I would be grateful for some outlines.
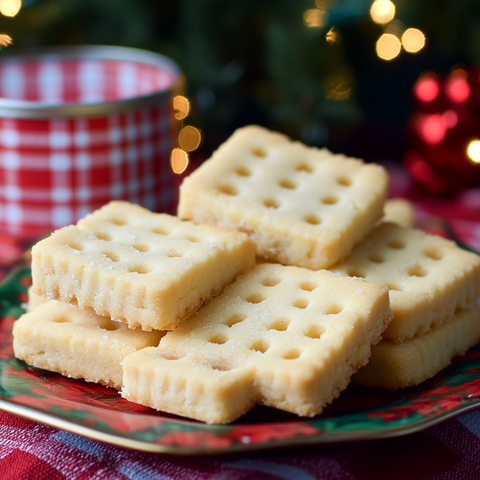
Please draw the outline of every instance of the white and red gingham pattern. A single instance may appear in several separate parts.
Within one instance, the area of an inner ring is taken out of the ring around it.
[[[53,104],[63,104],[68,103],[77,104],[103,102],[132,98],[150,94],[168,89],[176,79],[176,75],[173,71],[144,63],[104,59],[91,59],[61,60],[54,58],[50,59],[43,57],[42,60],[31,60],[23,62],[6,62],[0,65],[0,97],[12,99]]]
[[[130,200],[156,211],[172,211],[175,207],[173,175],[169,165],[169,159],[175,136],[175,127],[169,99],[167,95],[163,103],[131,112],[95,117],[80,117],[49,119],[0,118],[0,231],[23,237],[35,238],[62,226],[75,222],[87,213],[114,199]],[[172,72],[139,63],[106,61],[84,62],[77,61],[45,65],[28,63],[22,68],[15,63],[15,71],[0,68],[0,94],[17,99],[59,103],[66,102],[96,102],[124,98],[153,92],[160,88],[168,88],[174,80]]]

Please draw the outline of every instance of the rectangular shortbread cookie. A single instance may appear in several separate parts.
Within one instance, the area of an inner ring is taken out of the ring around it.
[[[450,240],[418,230],[385,222],[376,227],[366,238],[348,257],[329,270],[339,274],[363,278],[368,281],[386,286],[390,292],[390,304],[395,316],[382,336],[386,339],[401,342],[423,334],[429,330],[438,326],[445,320],[453,316],[457,308],[471,308],[480,296],[480,256],[462,249]]]
[[[387,222],[395,223],[401,226],[415,228],[415,212],[413,204],[409,200],[401,198],[393,198],[386,200],[384,208],[384,216],[382,221]]]
[[[363,367],[352,377],[352,381],[367,386],[395,389],[416,385],[433,376],[449,365],[453,357],[462,353],[477,343],[479,339],[480,317],[480,305],[466,310],[459,311],[451,320],[421,336],[400,344],[384,340],[372,347],[372,355],[367,365]]]
[[[304,416],[315,416],[346,387],[352,374],[368,361],[372,344],[379,341],[381,334],[391,317],[387,289],[361,280],[336,276],[324,270],[316,271],[276,264],[261,264],[239,277],[217,297],[164,337],[157,348],[148,348],[130,355],[125,359],[122,395],[129,400],[160,410],[211,423],[225,423],[233,421],[258,403],[264,404]]]
[[[64,227],[38,243],[32,248],[32,272],[34,293],[45,296],[67,303],[76,304],[83,309],[92,309],[98,314],[126,322],[133,328],[168,330],[175,328],[182,320],[190,315],[206,301],[216,295],[240,273],[253,266],[255,259],[255,247],[247,235],[213,226],[197,225],[167,214],[153,213],[139,206],[124,202],[112,202],[77,222],[76,226]]]
[[[126,325],[78,308],[52,300],[47,300],[23,315],[13,325],[13,346],[15,356],[30,365],[58,373],[73,378],[82,378],[88,381],[107,385],[120,389],[122,382],[122,360],[128,355],[140,349],[151,346],[157,346],[165,332],[144,332],[139,329],[131,330]]]
[[[181,183],[178,216],[198,223],[213,224],[248,233],[257,246],[257,254],[280,263],[315,269],[326,268],[345,256],[365,235],[382,216],[388,185],[388,174],[383,167],[340,155],[335,155],[325,149],[310,148],[285,136],[257,126],[249,126],[237,130],[212,156]]]

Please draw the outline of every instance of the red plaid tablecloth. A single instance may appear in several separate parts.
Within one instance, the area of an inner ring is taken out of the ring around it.
[[[116,479],[121,480],[171,479],[194,480],[248,479],[329,480],[337,479],[360,480],[384,479],[395,480],[453,479],[472,480],[480,478],[480,411],[472,411],[421,432],[402,437],[384,440],[301,447],[218,456],[175,456],[134,451],[108,445],[5,413],[0,413],[0,480]],[[436,217],[442,216],[447,220],[459,240],[480,252],[480,189],[463,192],[457,199],[446,200],[413,198],[410,194],[408,181],[401,171],[394,171],[391,196],[407,196],[414,199],[418,219],[427,229],[436,229]],[[21,254],[24,247],[11,238],[3,236],[0,240],[0,253],[5,270],[12,259]]]

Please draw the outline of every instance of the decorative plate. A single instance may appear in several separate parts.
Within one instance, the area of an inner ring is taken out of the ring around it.
[[[40,422],[94,439],[120,446],[145,451],[179,454],[206,454],[265,449],[275,447],[375,439],[404,435],[421,430],[480,405],[480,343],[465,355],[455,358],[452,364],[436,376],[417,387],[395,392],[363,388],[352,385],[319,416],[309,419],[302,418],[266,407],[258,406],[239,420],[227,426],[209,425],[166,414],[126,401],[113,389],[30,367],[13,356],[11,329],[14,322],[23,312],[23,304],[27,299],[27,289],[31,282],[29,267],[20,267],[0,287],[0,409]]]

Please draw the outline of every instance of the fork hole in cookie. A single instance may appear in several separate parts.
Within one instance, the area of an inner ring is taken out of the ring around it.
[[[339,200],[336,196],[331,195],[329,196],[324,197],[321,199],[321,203],[325,205],[333,205],[337,204]]]
[[[95,235],[99,240],[110,241],[112,240],[112,235],[107,232],[96,232]]]
[[[179,360],[183,358],[184,356],[185,355],[178,353],[180,352],[172,351],[157,351],[158,355],[167,360]]]
[[[403,241],[399,240],[393,240],[388,243],[388,247],[392,249],[399,250],[403,249],[407,246],[406,245]]]
[[[433,260],[440,260],[443,258],[443,254],[440,249],[436,248],[429,248],[423,252],[424,256]]]
[[[263,205],[268,208],[276,209],[279,208],[280,204],[276,199],[272,198],[268,198],[263,201]]]
[[[103,254],[106,258],[111,260],[113,262],[117,262],[120,260],[120,256],[117,253],[113,252],[104,252]]]
[[[321,222],[320,218],[317,215],[311,214],[306,216],[305,215],[304,220],[305,222],[311,225],[319,225]]]
[[[426,276],[428,272],[421,266],[420,265],[416,265],[408,269],[408,275],[414,277],[424,277]]]
[[[293,190],[293,189],[297,188],[297,184],[292,181],[288,179],[281,179],[278,183],[280,187],[287,189]]]
[[[136,265],[129,267],[129,269],[128,269],[130,273],[145,274],[149,273],[151,271],[150,268],[145,265]]]
[[[81,251],[85,248],[84,247],[81,243],[77,242],[70,242],[66,245],[72,249],[77,251]]]
[[[305,336],[312,339],[320,339],[323,334],[325,333],[325,328],[319,325],[312,325],[304,332],[304,336]]]
[[[261,280],[261,284],[266,287],[271,287],[275,286],[279,284],[281,280],[277,278],[273,277],[267,277]]]
[[[341,176],[337,178],[336,179],[336,183],[340,186],[347,187],[351,185],[352,183],[351,179],[346,176]]]
[[[315,283],[310,281],[303,281],[299,286],[300,289],[306,291],[311,292],[317,288],[319,286]]]
[[[289,320],[285,318],[281,318],[274,321],[268,328],[270,330],[282,331],[286,331],[290,323],[290,321]]]
[[[198,237],[191,235],[189,236],[187,236],[186,239],[187,240],[192,243],[199,243],[201,241]]]
[[[60,317],[54,318],[53,321],[55,323],[67,323],[71,321],[66,317],[62,316],[61,316]]]
[[[181,252],[175,251],[172,250],[172,251],[167,252],[165,255],[169,258],[176,258],[181,257],[183,256]]]
[[[207,364],[211,369],[219,371],[228,371],[233,369],[235,367],[231,365],[231,363],[221,359],[213,359]]]
[[[163,227],[159,226],[157,227],[153,227],[155,228],[151,229],[151,232],[158,235],[168,235],[169,233],[167,229]]]
[[[265,300],[265,297],[262,295],[258,293],[252,293],[254,294],[250,294],[247,298],[246,296],[245,301],[249,303],[256,304],[260,303]]]
[[[244,177],[248,177],[251,175],[251,171],[247,168],[243,166],[240,166],[235,169],[235,173],[240,176]]]
[[[385,260],[384,258],[377,254],[373,255],[372,255],[368,258],[370,262],[380,264],[384,262]]]
[[[365,278],[365,273],[360,270],[356,269],[349,269],[347,273],[348,276],[353,277],[361,278]]]
[[[228,184],[223,184],[218,186],[218,191],[221,193],[226,194],[224,195],[235,196],[239,194],[238,190],[234,185]]]
[[[210,336],[209,343],[221,345],[227,342],[228,340],[228,336],[222,333],[219,333],[215,335],[211,337]]]
[[[109,222],[114,224],[118,226],[122,226],[126,224],[128,222],[124,219],[119,217],[113,217],[109,219]]]
[[[325,314],[328,315],[335,315],[340,313],[343,311],[343,307],[341,305],[337,304],[332,304],[325,310]]]
[[[235,314],[231,316],[226,320],[225,319],[224,325],[231,327],[238,323],[239,323],[246,319],[246,315],[240,314]]]
[[[300,172],[312,173],[314,170],[312,166],[308,163],[304,162],[302,162],[298,164],[295,169]]]
[[[309,303],[309,301],[308,300],[304,298],[301,298],[294,301],[293,304],[294,307],[300,309],[305,309],[308,307]]]
[[[262,354],[266,352],[269,348],[270,347],[269,343],[262,339],[256,341],[251,345],[249,349],[252,351],[262,353]]]
[[[255,156],[259,158],[265,158],[267,155],[267,153],[265,149],[260,147],[256,147],[251,149],[251,153]]]
[[[109,331],[113,331],[117,330],[121,328],[121,323],[117,322],[110,321],[108,322],[104,322],[100,324],[99,323],[99,328],[103,330]]]
[[[146,252],[150,250],[150,247],[146,244],[136,244],[132,245],[132,248],[140,252]]]
[[[286,360],[293,360],[299,358],[301,354],[301,351],[297,348],[293,348],[295,349],[292,349],[283,354],[282,358]]]

